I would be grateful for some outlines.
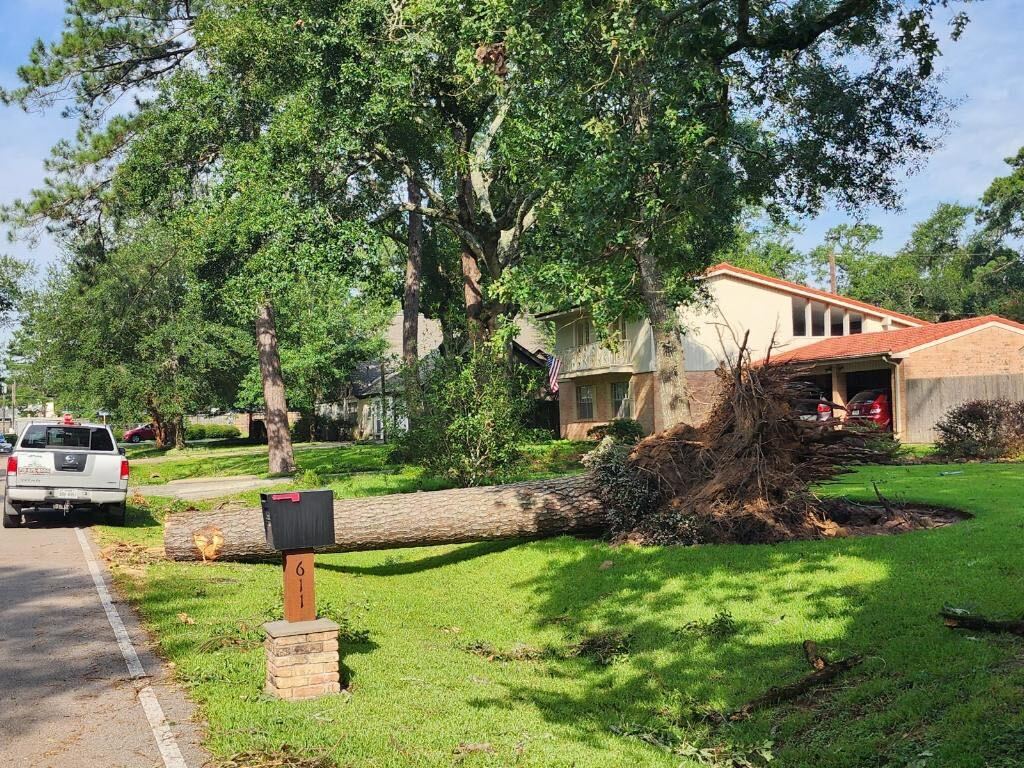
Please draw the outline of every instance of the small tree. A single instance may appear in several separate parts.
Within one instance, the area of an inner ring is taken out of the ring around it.
[[[422,466],[429,472],[462,486],[482,485],[507,479],[524,458],[520,447],[525,439],[525,420],[532,394],[538,387],[535,377],[520,364],[511,360],[503,346],[495,344],[476,345],[462,357],[432,357],[419,366],[424,375],[418,416],[408,431],[399,435],[396,442],[396,455]]]

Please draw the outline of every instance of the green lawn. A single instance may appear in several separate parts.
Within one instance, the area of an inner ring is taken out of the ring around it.
[[[203,449],[193,453],[167,455],[159,459],[153,458],[132,463],[133,482],[140,484],[162,484],[179,479],[253,474],[263,476],[267,474],[267,446],[235,447],[215,450]],[[296,447],[295,459],[300,471],[314,473],[330,481],[332,475],[351,475],[357,473],[372,473],[417,475],[409,467],[388,463],[389,446],[377,444],[306,446],[299,443]],[[593,443],[562,440],[547,441],[525,446],[526,464],[531,476],[567,473],[578,467],[580,454],[593,447]],[[383,490],[379,493],[395,492]]]
[[[210,723],[209,746],[219,757],[241,752],[277,753],[285,744],[298,756],[330,755],[338,766],[600,766],[759,765],[757,750],[770,744],[776,766],[1019,766],[1024,752],[1024,650],[1019,639],[949,631],[936,615],[945,602],[1001,617],[1024,615],[1024,517],[1020,509],[1024,465],[973,463],[944,476],[939,465],[864,468],[824,491],[873,498],[872,480],[890,497],[945,504],[972,511],[974,519],[940,530],[895,536],[758,546],[640,549],[565,538],[318,557],[317,573],[321,612],[344,622],[350,637],[341,650],[349,694],[294,705],[264,698],[260,622],[280,616],[280,570],[274,565],[157,564],[119,571],[118,583],[142,614]],[[827,690],[721,729],[702,724],[698,712],[736,707],[769,687],[796,680],[808,671],[799,644],[812,638],[831,659],[862,653],[865,662]],[[135,529],[101,529],[101,536],[157,542],[160,529],[145,510],[134,510]],[[610,663],[604,666],[573,648],[600,633],[609,633]]]

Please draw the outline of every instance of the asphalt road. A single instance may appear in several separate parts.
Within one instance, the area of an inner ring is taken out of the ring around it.
[[[73,522],[54,521],[0,530],[0,766],[14,768],[149,768],[167,765],[166,734],[163,752],[159,749],[152,725],[153,693],[164,713],[168,730],[189,768],[199,768],[208,758],[197,748],[199,729],[192,721],[193,707],[169,680],[166,669],[150,651],[148,641],[129,607],[118,600],[101,565],[102,579],[113,596],[113,605],[148,677],[133,680],[94,581]],[[100,560],[86,530],[93,558]],[[142,707],[147,702],[150,718]]]

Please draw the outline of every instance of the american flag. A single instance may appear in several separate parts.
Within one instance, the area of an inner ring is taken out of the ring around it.
[[[558,379],[561,367],[561,360],[553,355],[548,355],[547,361],[548,375],[548,385],[551,392],[556,394],[559,390]]]

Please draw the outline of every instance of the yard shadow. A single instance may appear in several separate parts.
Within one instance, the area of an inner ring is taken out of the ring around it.
[[[945,628],[936,613],[945,604],[994,603],[997,615],[1020,615],[1024,600],[1004,586],[1024,577],[1024,567],[991,553],[1004,552],[1008,528],[1024,539],[1003,508],[1001,526],[980,497],[975,519],[942,529],[908,534],[755,546],[708,546],[691,548],[575,546],[573,558],[564,558],[565,539],[541,542],[532,546],[550,549],[552,566],[518,584],[535,597],[525,617],[534,628],[560,626],[565,648],[595,633],[616,632],[630,638],[628,651],[608,667],[563,653],[548,662],[550,676],[572,682],[567,688],[525,678],[503,692],[473,700],[476,708],[507,707],[510,702],[528,702],[549,721],[574,730],[577,737],[600,747],[613,732],[627,733],[672,723],[692,727],[709,711],[730,711],[771,688],[798,680],[810,671],[800,644],[812,639],[831,661],[858,653],[865,661],[836,684],[795,703],[762,712],[742,726],[721,735],[791,741],[800,765],[837,766],[905,764],[937,741],[941,748],[960,717],[977,720],[972,727],[986,730],[1003,715],[998,702],[955,714],[964,701],[991,696],[991,683],[977,672],[1004,663],[1013,652],[997,642],[971,642]],[[909,493],[911,500],[964,507],[939,486]],[[721,635],[708,628],[716,615],[731,617],[731,625]],[[1018,493],[1020,469],[1000,490],[1008,498]],[[1024,687],[1005,695],[1024,707]],[[998,743],[992,742],[990,758],[1003,758]]]
[[[339,573],[384,577],[413,574],[436,569],[472,560],[481,557],[509,550],[522,544],[523,540],[497,540],[482,542],[460,546],[443,553],[411,560],[403,560],[399,555],[379,565],[369,566],[361,566],[319,561],[315,564],[317,568]]]

